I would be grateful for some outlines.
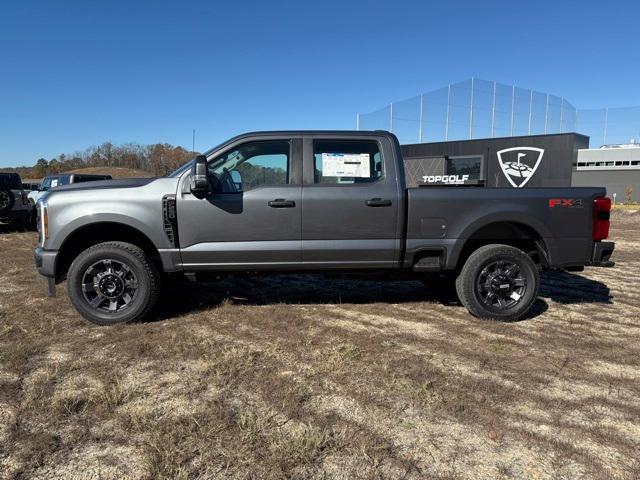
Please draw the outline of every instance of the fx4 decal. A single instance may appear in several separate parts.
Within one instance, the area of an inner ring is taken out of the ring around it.
[[[559,198],[553,198],[548,200],[548,204],[549,208],[563,207],[566,208],[583,208],[583,199]]]

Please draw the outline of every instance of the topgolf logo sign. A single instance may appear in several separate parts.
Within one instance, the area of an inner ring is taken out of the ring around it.
[[[536,147],[514,147],[512,148],[504,149],[497,152],[498,161],[505,176],[511,185],[516,188],[524,187],[533,176],[540,164],[544,154],[544,150]]]
[[[463,184],[469,180],[469,175],[445,175],[423,176],[422,179],[424,183],[433,183],[456,184]]]

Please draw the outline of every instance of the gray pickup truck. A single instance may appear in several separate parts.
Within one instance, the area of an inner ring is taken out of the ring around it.
[[[337,131],[248,132],[216,147],[163,178],[120,180],[61,186],[37,201],[39,237],[34,259],[40,273],[49,278],[50,290],[66,278],[69,297],[79,312],[90,321],[104,325],[141,319],[151,310],[159,295],[163,276],[178,273],[193,279],[204,274],[225,275],[233,272],[384,273],[395,279],[428,279],[454,282],[459,298],[473,316],[510,321],[525,316],[537,297],[540,269],[580,269],[585,266],[610,266],[614,243],[602,241],[608,237],[610,203],[603,188],[549,188],[503,189],[447,186],[406,188],[403,161],[397,138],[389,132]]]

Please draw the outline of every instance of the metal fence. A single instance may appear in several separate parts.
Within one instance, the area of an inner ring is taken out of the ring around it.
[[[640,107],[591,110],[578,110],[563,97],[494,82],[472,78],[468,80],[398,102],[394,102],[383,108],[367,114],[356,114],[356,128],[360,130],[382,129],[391,131],[397,135],[401,143],[416,143],[525,135],[576,132],[591,136],[591,146],[598,146],[609,143],[627,143],[640,140]]]

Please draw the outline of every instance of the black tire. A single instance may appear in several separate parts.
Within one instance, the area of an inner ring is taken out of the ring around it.
[[[124,242],[107,242],[90,247],[77,256],[69,269],[67,285],[70,300],[79,313],[88,320],[99,325],[111,325],[139,320],[145,317],[156,303],[160,290],[160,275],[157,269],[140,247]],[[110,309],[115,301],[115,310]],[[92,305],[92,300],[98,305]],[[109,290],[113,285],[113,291]]]
[[[4,186],[0,186],[0,213],[9,212],[14,207],[15,203],[15,197],[12,191],[8,187]]]
[[[469,256],[456,280],[456,289],[459,299],[472,315],[480,318],[504,321],[512,321],[520,319],[527,314],[537,298],[540,282],[537,268],[534,262],[526,253],[514,247],[500,244],[491,244],[479,248]]]

